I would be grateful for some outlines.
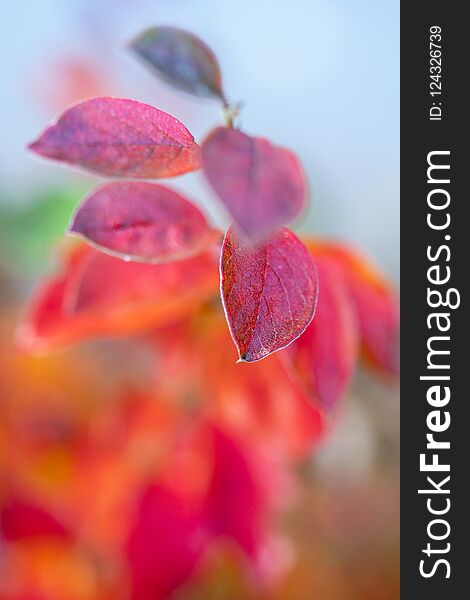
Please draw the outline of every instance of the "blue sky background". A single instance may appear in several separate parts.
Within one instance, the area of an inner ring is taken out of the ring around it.
[[[305,230],[350,241],[369,253],[395,278],[398,274],[399,206],[399,0],[249,0],[15,0],[2,5],[0,68],[2,75],[1,109],[0,186],[7,198],[28,197],[28,192],[47,181],[77,179],[77,175],[60,167],[32,159],[23,148],[56,114],[38,101],[35,82],[47,80],[47,66],[53,57],[72,54],[100,63],[110,76],[108,94],[127,96],[151,103],[179,117],[199,140],[220,118],[218,107],[211,102],[178,95],[160,83],[125,51],[125,43],[140,30],[155,24],[170,24],[186,28],[199,35],[214,49],[221,62],[229,99],[245,101],[241,127],[247,132],[267,137],[298,152],[308,175],[312,194],[312,205],[301,227]],[[224,216],[216,212],[213,197],[200,174],[192,174],[172,182],[210,210],[220,224],[224,224]],[[84,180],[91,186],[97,181],[91,177]]]

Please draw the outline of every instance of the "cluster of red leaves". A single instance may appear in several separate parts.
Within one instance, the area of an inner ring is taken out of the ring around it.
[[[233,128],[217,59],[206,45],[189,33],[162,26],[148,31],[132,42],[132,50],[174,86],[192,94],[217,98],[224,105],[229,124],[214,130],[199,147],[187,129],[174,117],[138,101],[105,97],[84,101],[70,108],[29,147],[38,154],[111,177],[126,177],[132,180],[104,184],[85,198],[73,217],[69,232],[86,240],[70,249],[57,276],[43,283],[20,326],[19,339],[24,349],[42,353],[101,335],[145,334],[155,358],[160,409],[153,408],[138,421],[155,446],[150,463],[136,465],[132,418],[124,436],[100,450],[98,464],[86,463],[93,452],[79,447],[87,479],[69,492],[72,522],[86,524],[87,533],[62,525],[51,513],[23,500],[13,488],[6,496],[2,516],[3,535],[12,541],[41,534],[57,536],[66,544],[86,543],[95,548],[111,513],[120,524],[106,540],[108,553],[117,547],[130,575],[131,596],[137,600],[166,598],[187,579],[216,538],[230,539],[254,564],[266,540],[269,502],[256,470],[270,458],[283,462],[306,455],[331,421],[331,414],[352,376],[361,351],[369,363],[386,373],[396,373],[397,308],[392,291],[380,275],[361,257],[341,246],[309,240],[304,243],[286,226],[298,217],[306,205],[306,186],[302,168],[292,152]],[[195,205],[168,186],[133,180],[171,177],[200,168],[234,222],[224,236],[214,229]],[[107,481],[117,495],[90,507],[84,490]]]
[[[306,184],[300,163],[290,151],[273,145],[265,139],[252,137],[230,127],[220,127],[211,133],[199,148],[190,132],[176,118],[153,107],[133,100],[102,97],[81,102],[70,108],[28,148],[42,156],[78,166],[104,176],[152,179],[171,177],[202,168],[208,180],[233,219],[233,230],[228,231],[221,256],[222,297],[230,329],[242,361],[260,360],[299,337],[313,318],[317,296],[317,282],[314,264],[309,254],[292,232],[280,228],[298,217],[306,202]],[[160,185],[129,181],[102,186],[83,201],[72,221],[70,232],[81,236],[99,249],[125,259],[149,263],[168,263],[200,255],[208,249],[217,237],[200,211],[191,203],[173,190]],[[162,27],[147,31],[132,43],[132,49],[176,87],[197,95],[217,97],[227,106],[217,60],[209,48],[194,36],[173,28]],[[246,311],[238,309],[245,304]]]
[[[397,369],[394,340],[398,317],[393,294],[387,283],[364,258],[339,245],[308,240],[306,247],[286,229],[281,230],[275,244],[254,250],[242,248],[234,256],[233,247],[239,248],[233,230],[229,229],[223,245],[223,257],[258,286],[246,289],[227,272],[222,275],[222,292],[232,335],[247,361],[257,361],[275,345],[282,347],[278,352],[258,363],[245,366],[237,364],[226,327],[220,331],[222,312],[217,306],[219,283],[217,248],[215,242],[204,252],[186,259],[164,263],[150,264],[127,262],[86,245],[73,246],[67,257],[62,272],[42,284],[22,321],[18,336],[21,346],[34,353],[49,352],[78,341],[101,336],[153,333],[169,351],[174,339],[183,337],[194,353],[181,361],[182,370],[199,363],[209,366],[221,361],[220,366],[194,386],[205,388],[212,380],[221,382],[218,371],[228,378],[232,370],[235,387],[245,379],[255,387],[257,376],[275,364],[272,380],[275,388],[284,371],[293,390],[306,392],[311,405],[320,409],[321,415],[331,412],[351,379],[361,351],[368,364],[385,374],[394,375]],[[309,314],[316,306],[299,302],[298,297],[308,298],[311,280],[307,276],[311,258],[308,249],[314,253],[322,292],[318,296],[315,319],[309,323]],[[290,310],[303,315],[302,327],[306,331],[289,345],[287,339],[293,328]],[[298,277],[295,284],[300,296],[291,298],[278,273],[284,269]],[[191,327],[187,326],[183,334],[177,335],[177,324],[197,317],[204,324],[190,337]],[[272,324],[274,335],[270,338],[256,320],[258,313]],[[264,253],[255,260],[263,265],[263,274],[252,272],[251,252]],[[270,377],[266,375],[260,389],[269,390],[262,396],[271,397]],[[273,298],[280,288],[286,296],[279,308]],[[295,258],[291,267],[286,266],[285,255],[289,251]],[[218,326],[218,337],[212,338],[213,322]],[[263,284],[264,279],[271,280],[268,290]],[[165,333],[170,324],[175,324],[169,335]],[[279,399],[279,407],[287,402]],[[233,387],[227,383],[227,393]]]
[[[214,260],[207,267],[213,281],[205,290],[185,289],[192,302],[163,318],[157,301],[147,323],[138,322],[145,296],[117,304],[129,331],[146,333],[146,345],[153,355],[152,380],[147,381],[148,394],[122,393],[105,401],[106,393],[99,389],[89,390],[88,378],[63,354],[40,360],[4,352],[10,358],[0,375],[1,388],[9,391],[9,402],[3,405],[0,457],[4,457],[0,502],[0,530],[6,545],[2,566],[11,574],[0,591],[1,600],[17,600],[32,592],[47,599],[78,598],[103,599],[119,597],[117,590],[137,600],[168,597],[185,582],[203,579],[212,557],[225,549],[258,586],[268,584],[274,572],[282,569],[282,556],[277,557],[272,531],[273,511],[282,508],[282,497],[289,496],[288,464],[308,455],[329,424],[328,415],[350,377],[358,357],[358,338],[366,349],[380,340],[382,329],[373,338],[361,337],[356,301],[337,261],[338,247],[321,245],[323,258],[318,266],[332,262],[325,272],[325,293],[320,295],[316,318],[303,335],[287,348],[254,364],[238,364],[221,309],[217,304],[217,266]],[[125,281],[129,290],[133,289],[133,267],[158,271],[164,266],[127,263],[84,246],[72,251],[76,261],[84,255],[102,258],[108,266],[96,272],[96,306],[91,298],[83,310],[62,320],[59,313],[38,302],[28,323],[30,349],[59,348],[67,341],[92,338],[104,331],[115,282]],[[361,289],[371,295],[385,284],[373,278]],[[320,333],[338,320],[342,325],[333,339]],[[113,263],[117,276],[109,281],[103,275]],[[56,282],[44,282],[45,298]],[[47,314],[39,338],[34,329]],[[70,582],[77,577],[83,583],[75,590]],[[65,269],[78,268],[72,258]],[[67,269],[61,277],[67,289]],[[351,281],[363,274],[350,272]],[[52,364],[52,372],[41,373]],[[270,568],[266,573],[266,552]]]
[[[203,406],[188,413],[179,402],[186,386],[182,380],[173,382],[173,389],[148,382],[149,392],[123,391],[100,380],[88,363],[63,355],[39,360],[16,353],[2,343],[2,351],[10,353],[0,367],[0,384],[8,394],[0,410],[0,534],[3,546],[0,556],[0,581],[1,600],[32,598],[55,600],[130,598],[138,600],[167,598],[190,577],[203,577],[214,547],[225,547],[260,583],[266,579],[261,559],[270,547],[270,515],[273,509],[273,488],[268,471],[258,457]],[[164,377],[170,354],[181,363],[185,349],[173,346],[155,368],[156,377]]]

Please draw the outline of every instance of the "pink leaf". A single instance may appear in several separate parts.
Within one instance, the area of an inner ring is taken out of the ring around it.
[[[149,29],[138,36],[131,44],[131,49],[149,65],[153,68],[162,79],[173,86],[184,91],[200,97],[217,97],[224,101],[220,69],[216,58],[211,49],[193,34],[173,27],[162,26]]]
[[[262,238],[282,225],[289,223],[299,215],[305,205],[306,185],[302,169],[299,162],[293,153],[286,149],[274,146],[265,139],[251,137],[234,129],[220,127],[211,133],[202,146],[202,156],[203,168],[210,183],[221,200],[227,208],[241,233],[253,240]]]
[[[221,292],[226,316],[233,339],[238,349],[241,361],[251,362],[263,359],[270,354],[286,346],[302,334],[314,316],[318,288],[315,267],[312,259],[306,248],[294,234],[283,227],[267,241],[258,247],[249,247],[243,246],[231,226],[227,232],[223,245],[221,257]]]
[[[326,257],[315,258],[320,285],[319,297],[314,319],[301,337],[294,342],[280,354],[289,371],[304,387],[313,401],[321,408],[322,412],[331,412],[348,385],[355,368],[358,356],[358,324],[356,320],[355,311],[337,265]]]
[[[84,200],[74,217],[70,227],[70,232],[83,237],[99,247],[111,253],[138,261],[152,263],[166,262],[186,258],[202,251],[208,247],[219,234],[210,228],[202,212],[190,202],[174,191],[161,185],[142,182],[116,182],[102,186]]]
[[[79,166],[96,173],[109,176],[141,178],[158,178],[169,177],[199,169],[199,149],[190,132],[174,117],[149,105],[134,100],[102,97],[78,103],[67,110],[56,123],[46,129],[38,139],[28,146],[31,150],[45,157]]]

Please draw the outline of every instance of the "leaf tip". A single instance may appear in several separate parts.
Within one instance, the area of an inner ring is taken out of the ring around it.
[[[77,222],[77,218],[80,208],[77,208],[72,214],[68,223],[65,228],[64,233],[66,235],[80,237],[82,233],[80,226]]]
[[[64,234],[69,236],[81,238],[83,237],[82,234],[79,229],[75,227],[75,223],[71,221],[66,227],[64,231]]]
[[[39,137],[26,145],[27,150],[36,154],[41,154],[40,147],[41,149],[41,138]]]

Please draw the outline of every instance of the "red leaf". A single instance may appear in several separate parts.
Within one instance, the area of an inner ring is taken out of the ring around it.
[[[295,341],[279,355],[291,373],[300,380],[311,398],[319,405],[323,412],[331,412],[348,384],[356,365],[358,350],[358,334],[355,312],[337,265],[326,257],[316,257],[315,261],[318,272],[320,292],[314,319],[302,336]]]
[[[47,128],[37,140],[30,144],[29,148],[42,156],[82,167],[98,174],[110,176],[124,176],[136,178],[158,178],[176,176],[199,168],[199,149],[190,132],[174,117],[149,105],[134,100],[103,97],[80,102],[68,109],[55,124]]]
[[[308,396],[298,382],[291,377],[280,360],[285,352],[275,353],[262,361],[246,364],[236,364],[237,352],[232,342],[222,311],[212,304],[201,311],[166,328],[160,328],[153,338],[156,356],[155,380],[161,389],[164,374],[172,393],[179,397],[186,397],[193,394],[196,388],[213,420],[245,443],[249,441],[250,446],[264,448],[272,456],[286,456],[297,459],[311,453],[312,447],[322,436],[325,422],[324,415]]]
[[[262,238],[279,227],[292,221],[303,209],[306,196],[306,186],[304,176],[299,162],[293,153],[286,149],[274,146],[264,139],[251,137],[234,129],[220,127],[211,133],[202,146],[202,158],[205,174],[220,199],[224,203],[241,233],[252,240]]]
[[[37,294],[18,332],[19,343],[28,351],[44,352],[83,339],[104,335],[124,335],[143,331],[161,325],[198,310],[202,304],[215,294],[219,280],[214,249],[210,249],[194,257],[165,264],[153,265],[138,263],[129,263],[86,247],[74,252],[64,274],[47,281]]]
[[[77,234],[106,251],[139,261],[151,263],[167,262],[185,258],[198,253],[207,248],[218,236],[218,232],[210,229],[202,212],[190,202],[174,191],[161,185],[141,182],[115,182],[101,187],[85,199],[74,216],[70,228],[71,233]]]
[[[65,539],[69,539],[71,534],[55,517],[42,507],[32,502],[22,499],[16,495],[8,497],[0,508],[0,530],[4,538],[11,541],[37,537],[55,537]]]
[[[221,292],[226,316],[233,339],[238,349],[241,361],[251,362],[263,359],[270,354],[286,346],[301,335],[313,318],[317,296],[317,281],[314,263],[306,248],[294,234],[287,229],[282,228],[266,242],[256,248],[243,246],[231,226],[227,232],[222,248],[221,261]]]
[[[131,600],[156,600],[167,598],[187,580],[194,568],[203,550],[206,540],[200,521],[200,513],[180,497],[160,485],[154,484],[145,490],[139,502],[137,518],[131,529],[126,545],[126,551],[131,577]]]
[[[200,97],[215,96],[225,101],[222,89],[221,72],[216,58],[210,48],[194,35],[180,29],[162,26],[149,29],[138,36],[131,44],[131,49],[158,73],[160,77],[173,86],[184,91]]]
[[[174,489],[174,482],[180,480],[184,484],[188,474],[174,465],[172,481],[160,480],[147,487],[139,499],[135,521],[131,525],[125,548],[131,577],[131,598],[138,600],[169,598],[197,569],[199,561],[219,538],[228,539],[238,545],[251,560],[257,557],[264,539],[269,510],[265,489],[261,486],[254,468],[255,463],[244,449],[228,435],[208,421],[201,420],[194,426],[208,443],[200,447],[195,446],[190,436],[183,435],[179,442],[195,460],[197,464],[209,467],[210,476],[196,497]]]
[[[212,536],[232,538],[249,555],[254,556],[262,537],[266,506],[251,466],[241,449],[227,434],[213,427],[214,457],[213,473],[204,510],[205,521]]]
[[[324,255],[337,264],[340,269],[355,309],[360,331],[362,348],[364,356],[370,364],[387,373],[394,375],[398,373],[398,324],[399,320],[397,300],[390,285],[374,266],[362,256],[343,246],[325,243],[315,243],[311,245],[314,256]]]

